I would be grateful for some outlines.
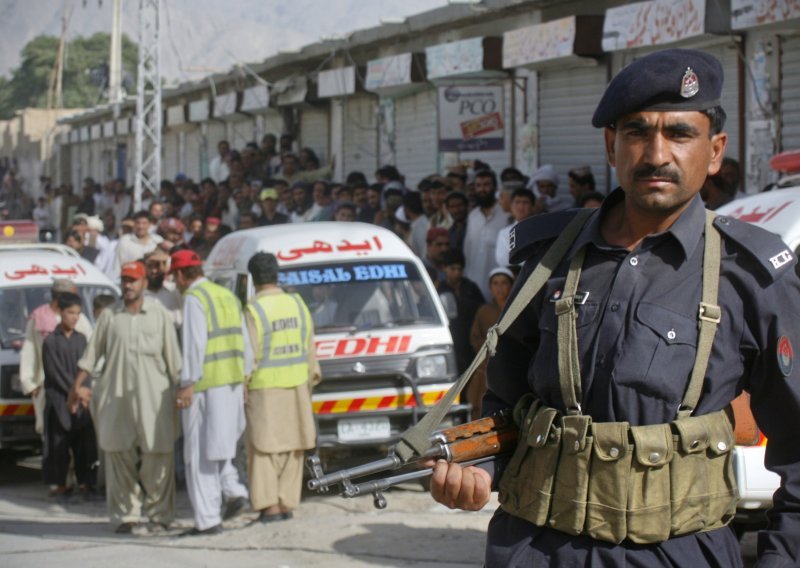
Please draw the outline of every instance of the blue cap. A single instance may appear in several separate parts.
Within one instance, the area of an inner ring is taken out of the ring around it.
[[[592,118],[592,125],[598,128],[613,126],[620,117],[636,111],[702,111],[720,105],[722,87],[724,78],[722,65],[715,57],[702,51],[687,49],[669,49],[653,53],[634,61],[617,74],[609,84]]]

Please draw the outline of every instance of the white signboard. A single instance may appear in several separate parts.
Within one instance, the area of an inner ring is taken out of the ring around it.
[[[104,138],[110,138],[114,136],[114,120],[108,121],[103,124],[103,131],[102,133]]]
[[[484,50],[482,37],[476,37],[470,39],[432,46],[426,48],[426,56],[427,78],[431,80],[437,78],[477,72],[484,70]]]
[[[502,86],[458,86],[438,87],[438,112],[439,152],[498,151],[504,149],[504,90]]]
[[[366,81],[366,90],[372,90],[395,86],[405,85],[411,83],[412,59],[412,53],[405,53],[399,55],[372,60],[368,61]]]
[[[606,10],[603,30],[602,47],[605,52],[647,46],[663,45],[703,34],[705,32],[706,6],[705,0],[654,0],[626,5]]]
[[[565,18],[541,24],[513,30],[505,33],[503,40],[503,68],[510,68],[532,63],[568,56],[573,54],[576,32],[576,20],[575,15]]]
[[[91,140],[97,140],[101,138],[101,125],[99,124],[95,124],[90,126],[90,132]]]
[[[125,135],[129,134],[130,130],[130,124],[131,120],[128,118],[121,118],[117,120],[116,125],[118,135]]]
[[[270,98],[269,88],[265,85],[259,85],[246,89],[243,93],[243,97],[241,107],[241,111],[261,111],[269,108]]]
[[[731,0],[731,23],[733,29],[742,29],[796,18],[800,18],[800,0]]]
[[[347,95],[355,93],[356,83],[356,70],[354,66],[340,68],[320,72],[318,78],[318,97],[334,97]]]
[[[202,100],[195,101],[189,104],[189,118],[191,122],[201,122],[206,120],[209,118],[210,110],[210,102],[207,98]]]
[[[215,118],[218,118],[231,115],[236,112],[236,105],[237,93],[235,92],[225,93],[214,98],[214,108],[213,113]]]
[[[167,108],[167,125],[172,126],[179,125],[185,123],[184,106],[182,105],[175,105]]]

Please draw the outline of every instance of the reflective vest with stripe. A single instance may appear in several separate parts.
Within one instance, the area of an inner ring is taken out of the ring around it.
[[[194,391],[198,393],[214,387],[244,382],[244,340],[242,332],[242,314],[239,300],[228,289],[207,280],[189,289],[186,294],[197,298],[205,309],[208,339],[205,351],[202,379],[194,385]]]
[[[310,315],[302,299],[296,294],[280,293],[282,294],[265,294],[258,296],[249,302],[247,308],[254,321],[258,340],[256,347],[256,353],[261,356],[248,387],[252,390],[271,388],[291,388],[305,383],[308,379],[309,370],[308,359],[308,348],[309,334],[313,332]]]

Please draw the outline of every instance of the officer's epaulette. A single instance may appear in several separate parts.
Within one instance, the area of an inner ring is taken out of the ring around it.
[[[509,237],[510,252],[509,257],[511,264],[517,264],[524,262],[527,258],[541,243],[555,239],[561,233],[580,210],[576,208],[557,212],[532,216],[520,222],[512,228]]]
[[[733,241],[746,252],[772,281],[777,280],[783,273],[792,269],[797,263],[797,257],[790,248],[779,236],[764,229],[731,217],[719,216],[714,221],[714,225],[723,237]]]

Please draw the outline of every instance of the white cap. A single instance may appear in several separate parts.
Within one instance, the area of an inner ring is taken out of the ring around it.
[[[409,224],[412,222],[408,218],[405,213],[404,207],[401,204],[395,211],[395,219],[400,222],[405,224]]]
[[[503,267],[496,267],[490,271],[488,277],[489,282],[495,275],[502,274],[508,277],[513,282],[515,278],[513,273],[510,269]]]
[[[104,222],[98,217],[100,216],[91,216],[86,219],[89,230],[94,230],[99,232],[103,232],[104,228]]]
[[[547,164],[542,166],[533,173],[530,181],[533,183],[540,181],[548,181],[557,186],[559,180],[558,175],[553,165]]]

